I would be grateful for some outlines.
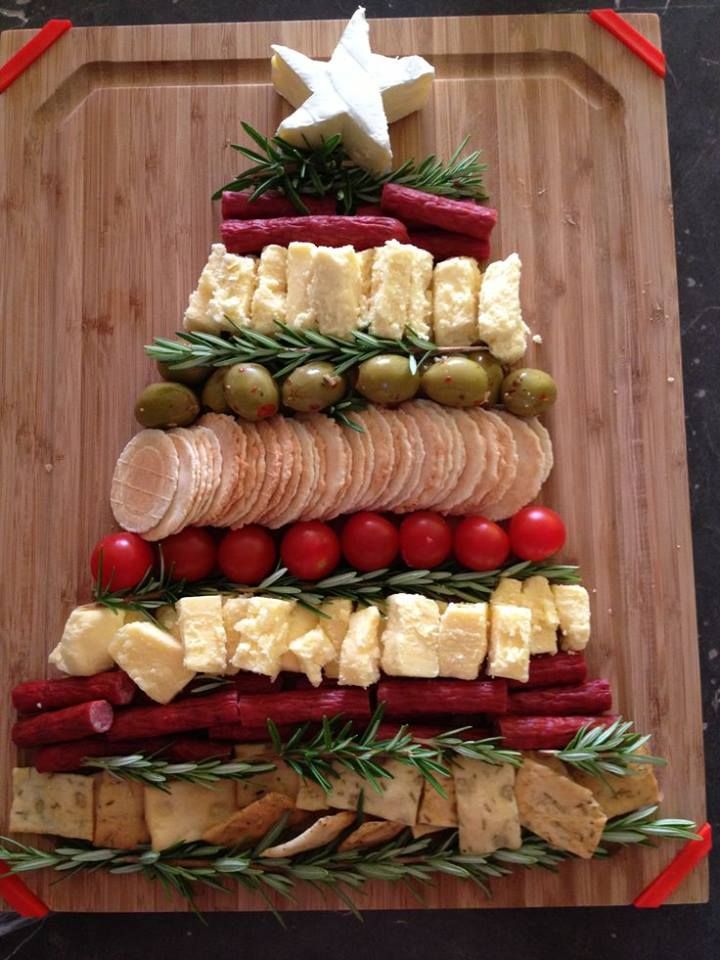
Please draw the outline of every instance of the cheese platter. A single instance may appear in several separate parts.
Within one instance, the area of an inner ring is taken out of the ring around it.
[[[348,22],[74,30],[0,101],[5,237],[32,275],[32,323],[8,332],[13,499],[2,507],[10,541],[27,547],[5,584],[23,603],[3,602],[3,802],[0,861],[30,879],[55,909],[323,909],[328,894],[339,909],[402,907],[470,907],[631,902],[704,822],[702,751],[676,304],[662,86],[584,16],[367,22],[361,7]],[[3,316],[17,315],[28,277],[3,274]],[[685,903],[704,899],[708,877],[701,863],[677,895]],[[632,22],[656,40],[657,21],[637,16]],[[50,203],[54,229],[39,229]],[[23,38],[4,35],[4,51]]]

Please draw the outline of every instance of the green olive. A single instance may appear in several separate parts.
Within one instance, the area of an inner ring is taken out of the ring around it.
[[[202,390],[201,399],[202,405],[207,408],[216,413],[227,413],[229,409],[225,394],[224,388],[225,376],[227,368],[222,366],[214,371],[204,385]]]
[[[212,372],[212,366],[196,366],[180,369],[173,369],[166,363],[158,361],[156,365],[159,373],[163,380],[180,383],[192,386],[197,386],[205,382]]]
[[[481,352],[473,355],[473,359],[482,366],[485,371],[488,381],[488,388],[489,392],[487,403],[492,406],[498,404],[502,382],[505,375],[503,368],[500,362],[488,352]]]
[[[228,368],[224,380],[225,398],[231,410],[243,419],[257,421],[274,416],[278,412],[280,401],[278,386],[267,369],[261,365],[253,363],[238,363]]]
[[[502,401],[508,411],[520,417],[529,417],[536,416],[544,412],[554,404],[557,394],[557,387],[552,377],[544,371],[530,368],[519,368],[509,373],[504,379],[502,385]]]
[[[135,417],[143,427],[164,429],[180,426],[189,426],[200,414],[200,406],[196,395],[190,388],[182,384],[164,381],[148,385],[139,396],[135,408]]]
[[[282,387],[282,403],[288,408],[298,412],[318,412],[339,401],[347,392],[347,382],[346,377],[336,374],[332,363],[317,361],[298,367],[287,376]]]
[[[482,365],[466,356],[448,356],[434,362],[422,376],[421,385],[424,392],[430,399],[445,405],[455,407],[476,407],[486,402],[488,394],[488,377]]]
[[[397,404],[410,399],[417,394],[420,384],[420,373],[411,371],[408,357],[394,354],[375,356],[359,365],[357,372],[356,390],[369,401],[380,404]]]

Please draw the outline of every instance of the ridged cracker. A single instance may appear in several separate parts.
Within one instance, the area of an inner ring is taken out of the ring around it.
[[[145,532],[145,539],[158,541],[183,529],[194,503],[200,481],[198,457],[194,447],[187,435],[188,431],[183,428],[176,428],[167,434],[174,446],[178,457],[178,481],[174,496],[165,515],[156,526]]]
[[[512,431],[517,448],[517,469],[515,477],[511,485],[500,500],[485,507],[485,515],[491,520],[502,520],[511,516],[534,499],[540,491],[545,464],[543,450],[537,435],[525,421],[508,413],[497,414]]]
[[[165,515],[174,496],[178,484],[179,462],[175,447],[167,434],[160,430],[143,430],[130,440],[119,456],[113,475],[110,500],[113,513],[119,525],[129,531],[143,534],[154,527]]]
[[[470,411],[449,408],[447,412],[454,421],[461,435],[466,455],[465,466],[453,490],[449,490],[447,497],[435,506],[439,512],[460,515],[460,506],[471,498],[479,483],[483,482],[485,469],[487,444],[478,420]]]

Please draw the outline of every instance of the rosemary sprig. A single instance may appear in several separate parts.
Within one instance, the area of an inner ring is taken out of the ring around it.
[[[488,199],[482,182],[486,166],[480,162],[480,153],[474,150],[463,157],[469,138],[465,138],[446,164],[429,154],[419,165],[411,159],[386,174],[377,174],[366,170],[353,163],[345,150],[341,135],[331,136],[315,147],[296,147],[280,137],[265,137],[247,122],[242,122],[243,130],[254,143],[254,148],[236,144],[230,145],[253,165],[213,194],[213,199],[219,199],[224,190],[252,190],[252,198],[256,199],[269,191],[276,191],[288,197],[300,214],[307,214],[308,210],[299,195],[330,196],[337,200],[337,213],[354,213],[358,205],[378,203],[384,183],[397,183],[427,192],[453,198]]]
[[[632,731],[633,721],[624,721],[622,716],[608,727],[583,726],[563,749],[543,751],[554,755],[560,760],[596,777],[604,778],[606,774],[624,776],[633,774],[632,765],[637,764],[665,765],[666,761],[662,758],[638,752],[650,739],[651,735],[644,735]]]
[[[226,762],[222,760],[210,759],[192,762],[172,763],[159,759],[154,756],[147,757],[141,754],[125,755],[127,756],[86,758],[82,765],[111,773],[119,779],[143,783],[167,791],[167,784],[172,781],[180,781],[210,787],[222,780],[241,780],[276,769],[272,762]]]
[[[654,817],[658,810],[658,805],[648,805],[621,817],[614,818],[607,823],[602,836],[601,845],[595,852],[595,857],[604,857],[609,854],[603,845],[610,844],[626,846],[634,844],[649,845],[654,838],[665,839],[700,840],[700,836],[696,832],[696,824],[690,820],[670,818],[660,819]]]

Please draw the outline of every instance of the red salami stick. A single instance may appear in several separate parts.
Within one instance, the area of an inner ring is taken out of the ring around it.
[[[229,741],[233,743],[259,743],[270,742],[270,736],[266,725],[255,727],[246,727],[239,722],[212,726],[208,732],[210,737],[215,740]],[[278,728],[281,739],[286,740],[296,731],[298,725],[292,724],[279,725]]]
[[[238,711],[241,724],[248,728],[262,728],[270,717],[277,725],[298,724],[308,721],[320,721],[325,717],[330,718],[341,713],[345,720],[359,720],[369,718],[370,714],[368,695],[364,690],[301,690],[239,698]]]
[[[236,675],[231,678],[234,684],[236,692],[240,694],[272,693],[280,691],[284,684],[282,677],[274,681],[269,677],[249,672],[243,672]]]
[[[113,707],[105,700],[96,700],[41,714],[21,719],[13,725],[11,734],[13,742],[18,746],[33,747],[51,743],[76,740],[96,734],[108,732],[113,722]]]
[[[166,705],[155,705],[146,707],[128,708],[118,713],[108,735],[109,740],[128,740],[182,732],[207,728],[217,724],[232,722],[237,719],[237,694],[234,689],[228,691],[224,690],[207,696],[198,696]]]
[[[587,677],[587,666],[583,653],[559,653],[551,655],[531,656],[529,663],[529,677],[526,683],[515,680],[509,680],[508,684],[511,694],[516,689],[529,690],[527,689],[583,683]]]
[[[279,192],[270,191],[251,201],[252,191],[245,191],[226,191],[222,193],[221,210],[223,220],[270,219],[282,217],[297,217],[302,215],[287,197]],[[301,195],[301,199],[311,215],[335,215],[337,204],[335,197],[318,197]]]
[[[121,756],[141,753],[145,756],[157,755],[175,762],[191,762],[217,757],[227,758],[231,753],[229,745],[205,740],[179,737],[175,739],[155,738],[127,741],[109,741],[104,738],[93,738],[43,747],[35,755],[34,766],[40,772],[70,772],[83,769],[83,761],[87,758]]]
[[[483,206],[471,200],[457,200],[439,196],[389,182],[383,187],[381,199],[381,208],[386,215],[395,217],[404,222],[413,221],[441,229],[471,236],[484,240],[488,239],[497,221],[497,210]]]
[[[565,716],[575,714],[587,715],[603,713],[611,708],[612,702],[611,686],[607,680],[599,679],[572,686],[551,687],[535,690],[511,692],[509,699],[509,712],[513,714],[530,715]]]
[[[407,244],[408,238],[406,227],[399,221],[389,216],[371,217],[345,216],[296,216],[262,220],[225,220],[221,226],[221,238],[229,253],[240,254],[258,253],[267,244],[277,244],[285,246],[294,241],[302,241],[334,247],[338,247],[350,244],[358,251],[381,245],[392,238]]]
[[[441,735],[449,729],[447,725],[413,724],[408,725],[410,734],[414,739],[429,740]],[[377,733],[377,739],[390,739],[396,735],[401,727],[400,723],[386,722],[379,725]],[[488,730],[474,727],[457,734],[458,739],[469,740],[479,740],[492,736]]]
[[[525,716],[507,715],[498,719],[498,731],[503,740],[503,746],[511,749],[526,750],[551,749],[560,749],[566,746],[582,726],[609,726],[618,719],[614,714],[601,717],[591,716],[572,716],[568,717],[544,716]]]
[[[385,716],[402,719],[429,716],[443,716],[451,714],[500,714],[508,711],[507,683],[502,679],[488,680],[455,680],[435,679],[425,680],[385,679],[378,684],[378,703],[385,703]]]
[[[12,691],[12,702],[18,712],[30,713],[61,708],[96,700],[106,700],[113,705],[126,705],[132,701],[138,689],[127,674],[119,670],[113,670],[86,677],[72,677],[60,679],[29,681],[18,685]]]
[[[415,229],[409,228],[410,243],[432,254],[436,261],[454,257],[463,256],[472,257],[480,262],[488,259],[490,254],[490,244],[487,238],[479,238],[442,230]]]

